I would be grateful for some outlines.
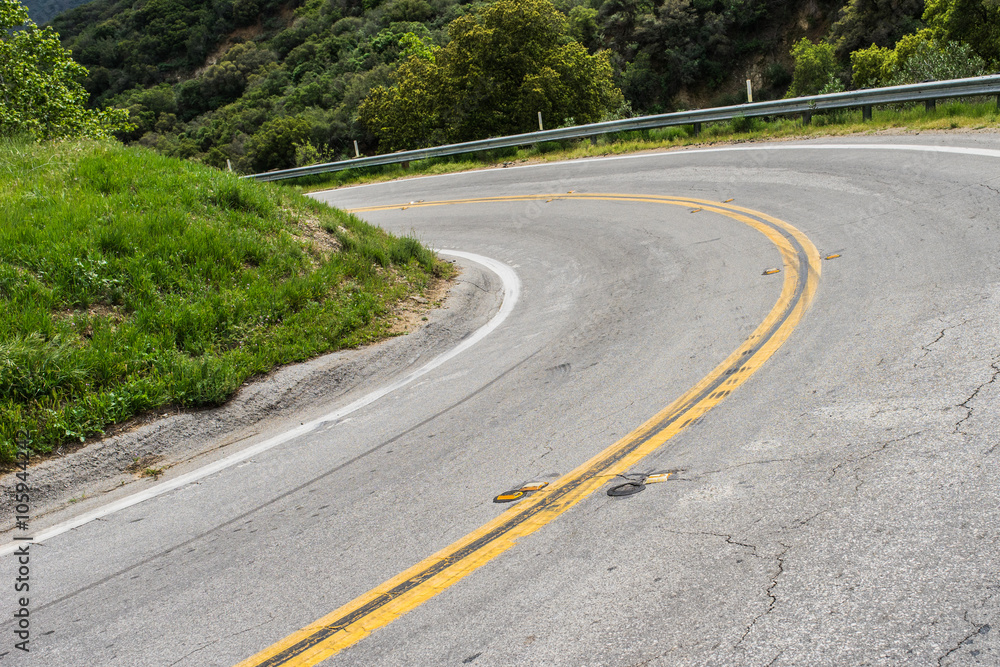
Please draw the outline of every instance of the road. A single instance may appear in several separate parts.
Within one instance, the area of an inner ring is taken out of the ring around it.
[[[461,574],[423,581],[349,628],[329,665],[1000,665],[1000,401],[1000,135],[924,134],[679,152],[484,171],[337,190],[317,196],[397,233],[411,233],[432,246],[494,258],[515,270],[522,290],[510,316],[477,344],[391,395],[210,476],[32,545],[31,654],[16,651],[12,623],[3,624],[5,665],[164,665],[306,664],[306,654],[267,663],[260,651],[317,634],[309,625],[324,619],[421,562],[576,483],[564,506],[542,505],[529,528],[454,561]],[[650,452],[623,462],[628,472],[674,471],[670,478],[622,499],[604,493],[618,478],[580,477],[580,467],[605,451],[644,438]],[[703,395],[698,419],[636,431],[714,373],[732,355],[750,350],[753,368],[726,395]],[[493,503],[494,496],[533,480],[550,486],[511,506]],[[782,221],[801,234],[803,251],[781,247],[783,235],[762,230],[762,219]],[[500,280],[470,266],[465,276],[498,302]],[[753,342],[776,312],[790,323],[772,342]],[[6,556],[0,580],[14,582],[16,562]],[[16,606],[10,591],[1,601],[7,619]],[[816,247],[816,271],[809,272],[808,243]]]

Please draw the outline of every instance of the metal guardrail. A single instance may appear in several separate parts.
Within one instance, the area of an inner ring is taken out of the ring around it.
[[[862,107],[864,120],[870,119],[872,105],[924,101],[930,106],[938,99],[992,95],[997,95],[1000,106],[1000,74],[979,77],[924,83],[753,103],[632,118],[522,134],[340,161],[245,176],[260,181],[271,181],[362,167],[377,166],[500,148],[528,145],[546,141],[587,138],[609,133],[694,124],[697,133],[702,123],[753,117],[801,114],[807,124],[812,113],[818,111]]]

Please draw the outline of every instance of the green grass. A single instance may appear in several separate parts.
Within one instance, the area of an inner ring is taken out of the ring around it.
[[[1000,116],[994,97],[987,102],[941,102],[934,111],[926,111],[923,103],[902,108],[875,108],[872,121],[863,121],[861,109],[843,110],[815,114],[810,125],[804,125],[799,118],[777,117],[772,119],[738,118],[725,122],[705,124],[700,135],[695,136],[691,125],[632,132],[613,133],[599,136],[595,145],[589,139],[544,143],[529,147],[503,149],[410,162],[408,170],[397,164],[323,174],[277,182],[302,192],[423,175],[450,173],[531,162],[555,161],[632,153],[643,151],[723,143],[870,134],[890,130],[915,131],[965,129],[1000,129]]]
[[[11,464],[18,444],[37,454],[102,433],[106,427],[157,407],[219,405],[251,376],[333,350],[374,341],[388,335],[392,305],[451,269],[412,238],[396,238],[349,215],[285,189],[246,181],[216,170],[109,142],[69,142],[40,145],[18,140],[0,140],[0,409],[0,464]]]

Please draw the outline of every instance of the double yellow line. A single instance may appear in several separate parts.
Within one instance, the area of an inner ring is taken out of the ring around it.
[[[798,229],[776,218],[742,207],[703,200],[662,196],[570,193],[557,195],[499,197],[429,202],[358,209],[354,212],[460,204],[564,199],[666,204],[696,208],[726,216],[761,231],[779,250],[783,258],[784,278],[781,294],[771,311],[746,341],[691,389],[623,438],[539,492],[529,496],[478,529],[347,604],[239,664],[238,667],[312,666],[344,649],[438,594],[513,546],[518,539],[536,531],[603,486],[609,477],[625,471],[705,414],[750,377],[781,346],[804,315],[816,291],[821,270],[818,250]]]

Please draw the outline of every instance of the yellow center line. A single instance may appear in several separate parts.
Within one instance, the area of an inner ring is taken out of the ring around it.
[[[433,597],[516,544],[517,539],[533,533],[606,484],[608,477],[624,472],[701,417],[743,383],[784,343],[802,318],[817,290],[821,262],[817,249],[805,235],[784,221],[743,207],[697,199],[666,196],[574,193],[453,200],[407,204],[406,208],[462,204],[546,200],[590,200],[655,203],[689,207],[698,206],[705,211],[721,214],[760,231],[777,247],[783,259],[784,281],[777,302],[759,326],[735,351],[693,387],[627,435],[552,484],[516,504],[476,530],[363,595],[242,662],[236,667],[314,666]],[[400,209],[402,204],[354,209],[358,212]]]

